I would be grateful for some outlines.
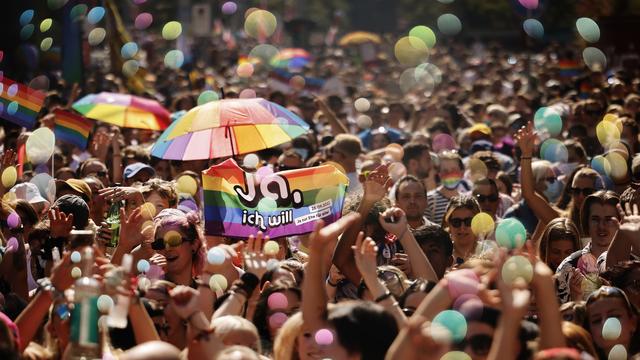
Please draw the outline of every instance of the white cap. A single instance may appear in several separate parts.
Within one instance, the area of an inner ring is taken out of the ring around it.
[[[37,186],[32,183],[27,182],[25,183],[16,184],[10,191],[16,194],[16,198],[25,200],[32,204],[44,202],[48,204],[50,203],[43,197],[42,197]]]

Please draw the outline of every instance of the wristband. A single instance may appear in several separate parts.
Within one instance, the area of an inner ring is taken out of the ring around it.
[[[230,290],[239,293],[243,295],[248,299],[258,285],[260,281],[256,275],[248,272],[245,272],[239,279],[234,282]]]
[[[530,156],[526,157],[520,157],[520,160],[530,160],[533,158]]]
[[[391,297],[392,296],[391,292],[387,290],[385,293],[374,300],[375,303],[379,303]]]
[[[332,283],[328,278],[326,282],[329,286],[333,287],[337,287],[338,286],[337,282],[336,284]]]

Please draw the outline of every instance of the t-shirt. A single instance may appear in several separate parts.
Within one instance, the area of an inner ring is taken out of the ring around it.
[[[439,190],[435,189],[427,193],[427,201],[428,205],[425,214],[429,220],[437,224],[441,224],[445,214],[448,205],[451,199],[443,195]]]
[[[583,291],[583,301],[587,298],[590,293],[600,287],[601,281],[598,276],[599,274],[596,257],[591,252],[591,244],[588,244],[586,247],[573,253],[563,260],[556,271],[556,290],[559,302],[562,304],[571,300],[570,282],[572,274],[572,270],[575,268],[579,269],[585,277],[582,287]]]
[[[351,172],[347,174],[347,176],[349,180],[349,185],[347,189],[347,194],[352,195],[352,194],[356,194],[362,191],[363,190],[362,185],[359,180],[358,177],[358,173],[356,172]]]

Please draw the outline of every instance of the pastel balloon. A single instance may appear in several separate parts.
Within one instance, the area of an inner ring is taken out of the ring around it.
[[[74,263],[79,263],[81,260],[81,256],[80,252],[76,251],[73,251],[70,257],[71,261]]]
[[[332,344],[334,339],[333,334],[330,330],[326,329],[320,329],[315,333],[314,338],[317,344],[322,346],[326,346]]]
[[[108,295],[104,294],[98,297],[97,304],[98,310],[102,313],[107,313],[110,311],[114,304],[114,303],[113,299]]]
[[[178,38],[181,34],[182,32],[182,26],[180,22],[175,21],[171,21],[167,23],[163,26],[162,33],[162,37],[166,40],[174,40]]]
[[[1,176],[1,180],[3,185],[6,189],[10,188],[16,183],[17,179],[17,171],[15,167],[11,166],[6,168],[3,172]]]
[[[165,66],[172,69],[177,69],[181,68],[184,62],[184,55],[182,51],[173,49],[169,51],[165,54],[164,61]]]
[[[213,291],[224,291],[226,290],[228,286],[228,282],[226,278],[223,275],[219,274],[215,274],[211,276],[209,283],[210,286]]]
[[[221,265],[225,260],[226,259],[225,252],[221,249],[217,247],[208,250],[207,255],[207,260],[209,264],[216,265]]]
[[[26,152],[30,162],[36,165],[42,164],[48,161],[51,157],[54,151],[55,145],[55,135],[48,127],[41,127],[34,131],[28,138],[26,142]]]
[[[11,237],[7,242],[7,244],[5,248],[5,253],[9,253],[17,251],[19,246],[18,240],[14,237]]]
[[[276,312],[278,313],[275,313],[269,317],[269,324],[272,329],[278,329],[285,323],[287,319],[287,315],[281,312]]]
[[[355,100],[354,105],[355,109],[360,112],[365,112],[369,110],[370,108],[370,103],[368,99],[364,98],[357,98],[359,99]]]
[[[599,41],[600,37],[600,30],[598,25],[595,21],[590,18],[584,17],[580,17],[582,18],[577,19],[576,24],[577,31],[584,40],[590,43],[594,43]]]
[[[176,192],[181,193],[189,194],[193,196],[197,193],[198,189],[198,185],[196,181],[192,176],[184,175],[177,179],[176,186]]]
[[[441,329],[446,329],[448,339],[453,342],[458,342],[465,338],[467,330],[467,323],[463,315],[457,311],[453,310],[444,310],[434,317],[432,324]]]
[[[237,4],[231,1],[227,1],[222,5],[221,9],[224,14],[229,15],[235,13],[237,10]]]
[[[608,355],[608,360],[624,360],[628,358],[627,355],[627,351],[623,344],[618,344],[614,346],[613,346],[610,351]]]
[[[50,18],[46,18],[48,19],[44,19],[40,24],[40,31],[43,32],[43,33],[48,31],[51,27],[53,23],[52,19]]]
[[[523,23],[523,29],[527,35],[533,38],[538,39],[542,39],[544,36],[544,26],[539,20],[535,19],[526,19]]]
[[[532,10],[537,8],[539,4],[539,1],[537,0],[519,0],[519,3],[524,7]]]
[[[85,4],[76,4],[71,10],[69,15],[72,20],[72,21],[76,22],[82,20],[86,15],[88,10],[88,6]]]
[[[264,244],[264,253],[268,255],[275,255],[279,252],[280,248],[279,244],[276,241],[270,240]]]
[[[602,333],[602,337],[606,340],[616,340],[621,335],[622,327],[620,321],[616,318],[612,317],[607,319],[603,325]]]
[[[92,30],[91,30],[88,36],[88,40],[89,44],[93,46],[98,45],[103,41],[106,36],[106,30],[103,28],[96,28]]]
[[[137,268],[138,272],[143,273],[147,272],[150,268],[150,264],[147,260],[143,259],[140,259],[137,264]]]
[[[243,165],[244,167],[253,169],[257,168],[260,159],[259,158],[256,154],[251,153],[244,156],[243,161]]]
[[[212,101],[216,101],[220,99],[217,93],[213,91],[209,90],[205,90],[198,96],[197,103],[198,106]]]
[[[87,22],[90,24],[96,24],[102,20],[105,14],[105,10],[103,7],[97,6],[90,10],[87,16]]]
[[[73,267],[71,271],[71,276],[75,279],[80,278],[82,276],[82,272],[80,268],[78,267]]]
[[[520,221],[514,218],[501,219],[496,228],[495,237],[499,245],[510,249],[514,249],[522,247],[526,241],[526,230]]]
[[[8,224],[9,228],[14,229],[20,226],[21,224],[21,219],[19,215],[15,212],[12,212],[8,215],[7,220],[7,226]]]
[[[501,271],[502,277],[505,282],[511,284],[515,282],[519,279],[521,279],[528,283],[530,282],[533,276],[533,268],[530,262],[525,256],[511,256],[504,264]]]
[[[33,19],[35,12],[34,14],[34,10],[30,9],[29,9],[27,10],[26,10],[21,14],[19,18],[19,22],[21,26],[24,26],[30,23]]]
[[[269,296],[267,300],[267,304],[270,309],[283,309],[287,308],[288,304],[288,302],[287,298],[283,293],[279,292],[274,292]]]
[[[153,21],[153,17],[152,14],[148,13],[144,12],[146,13],[140,13],[135,19],[134,25],[136,29],[141,30],[143,30],[147,28],[151,25]]]
[[[448,35],[454,35],[458,34],[461,30],[462,26],[460,19],[456,15],[452,14],[444,14],[437,18],[437,25],[439,29],[443,34]]]
[[[493,218],[488,213],[480,212],[473,217],[471,224],[471,228],[474,234],[478,236],[482,235],[485,236],[491,233],[494,229],[495,224]]]

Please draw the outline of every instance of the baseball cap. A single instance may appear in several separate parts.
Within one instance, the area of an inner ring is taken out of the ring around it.
[[[468,133],[473,136],[474,133],[479,133],[490,136],[492,135],[492,131],[491,131],[490,127],[483,123],[478,123],[476,124],[475,124],[469,128]]]
[[[64,189],[70,189],[77,193],[77,195],[81,196],[84,201],[88,204],[92,198],[92,191],[88,184],[84,181],[79,179],[69,179],[65,181],[61,180],[56,180],[56,191],[58,192]]]
[[[52,206],[52,208],[57,208],[61,211],[66,214],[73,214],[73,224],[76,230],[81,230],[85,228],[88,224],[89,216],[89,208],[87,204],[80,196],[74,195],[64,195],[56,200]]]
[[[34,204],[43,202],[49,205],[49,201],[43,197],[41,195],[37,186],[32,183],[27,182],[25,183],[16,184],[10,191],[14,193],[18,199],[22,199],[27,201],[31,204]]]
[[[155,176],[155,171],[152,167],[148,165],[143,163],[138,162],[128,165],[124,170],[123,175],[126,180],[130,179],[140,172],[141,171],[147,171],[151,176]]]

